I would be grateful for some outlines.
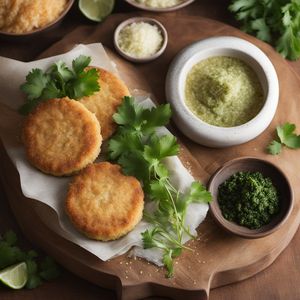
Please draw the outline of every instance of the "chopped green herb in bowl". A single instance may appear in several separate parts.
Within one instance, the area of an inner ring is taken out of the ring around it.
[[[269,223],[274,215],[278,213],[280,208],[279,195],[277,190],[269,177],[265,177],[259,172],[237,172],[219,186],[218,191],[218,201],[223,215],[227,220],[235,222],[240,225],[245,226],[251,229],[257,229]]]
[[[210,204],[210,211],[217,224],[227,231],[240,237],[253,239],[267,236],[282,227],[287,220],[293,208],[293,191],[288,179],[282,170],[271,162],[254,157],[243,157],[231,160],[226,163],[211,177],[208,189],[212,193],[213,200]]]

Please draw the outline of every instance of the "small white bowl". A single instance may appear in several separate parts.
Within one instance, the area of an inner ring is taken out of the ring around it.
[[[143,10],[155,12],[159,13],[168,12],[180,9],[194,2],[196,0],[185,0],[182,2],[174,6],[162,8],[151,7],[146,5],[141,4],[133,0],[125,0],[126,2],[135,7]]]
[[[126,59],[133,62],[138,63],[143,63],[151,61],[157,58],[165,51],[168,41],[168,36],[167,32],[165,28],[161,23],[156,20],[152,18],[142,17],[134,17],[129,19],[128,19],[119,24],[114,33],[114,46],[118,53]],[[161,32],[163,40],[161,47],[158,51],[151,56],[147,57],[136,57],[132,56],[125,52],[121,49],[118,43],[118,37],[120,33],[121,30],[127,26],[133,23],[140,23],[138,22],[143,22],[148,23],[151,25],[156,25],[160,32]]]
[[[187,136],[194,141],[200,144],[211,147],[226,147],[241,144],[253,139],[263,132],[271,122],[275,114],[277,108],[279,96],[279,87],[278,78],[274,67],[269,59],[258,47],[247,41],[239,38],[228,36],[220,36],[206,39],[195,43],[187,47],[180,52],[172,62],[167,75],[166,84],[166,96],[172,107],[174,120],[179,129]],[[235,127],[220,127],[209,124],[201,120],[195,115],[190,110],[186,105],[184,99],[185,84],[187,75],[193,66],[202,60],[213,56],[226,56],[238,58],[242,60],[252,68],[256,74],[262,86],[265,98],[265,102],[259,113],[252,119],[246,123]]]

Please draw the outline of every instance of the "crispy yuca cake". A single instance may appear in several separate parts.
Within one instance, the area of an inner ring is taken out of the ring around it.
[[[141,220],[144,206],[144,196],[142,188],[139,181],[134,177],[122,174],[120,166],[106,162],[99,163],[90,165],[78,174],[70,185],[66,200],[65,209],[75,227],[89,238],[106,241],[118,239],[133,229],[137,224]]]
[[[86,107],[77,101],[66,98],[61,99],[53,99],[40,103],[35,110],[29,114],[24,124],[22,136],[28,160],[37,168],[46,173],[57,176],[68,175],[75,173],[94,161],[99,154],[102,141],[100,125],[94,114],[89,111]]]
[[[100,68],[94,67],[88,67],[88,69],[94,68],[98,70],[99,75],[99,79],[100,91],[93,94],[93,95],[84,97],[79,101],[86,106],[89,110],[95,114],[101,126],[101,133],[104,140],[108,139],[114,132],[116,130],[117,126],[113,120],[113,115],[117,110],[118,107],[122,102],[124,96],[129,96],[130,94],[128,89],[124,83],[116,76],[110,72]]]

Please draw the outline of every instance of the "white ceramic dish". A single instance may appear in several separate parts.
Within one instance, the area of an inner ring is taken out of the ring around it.
[[[200,144],[211,147],[226,147],[241,144],[253,139],[264,131],[268,127],[274,116],[277,108],[279,96],[279,87],[278,78],[274,67],[268,57],[257,47],[248,41],[238,38],[230,36],[223,36],[210,38],[197,42],[187,47],[180,52],[173,61],[169,69],[166,81],[166,93],[167,99],[171,104],[173,111],[173,117],[176,124],[181,131],[192,140]],[[192,113],[186,105],[184,99],[184,91],[186,78],[188,73],[195,64],[202,60],[214,56],[227,56],[239,58],[249,65],[255,72],[262,85],[266,102],[258,114],[252,119],[246,123],[235,127],[220,127],[211,125],[204,122]]]
[[[157,58],[165,51],[168,41],[168,36],[167,32],[165,28],[161,23],[156,20],[152,18],[142,17],[134,17],[121,22],[115,30],[114,35],[114,46],[118,53],[126,59],[133,62],[138,63],[143,63],[151,61]],[[143,22],[148,23],[151,25],[156,25],[157,27],[160,31],[162,35],[163,41],[161,47],[156,53],[151,56],[147,57],[135,57],[128,54],[121,49],[118,44],[118,37],[120,33],[121,30],[127,26],[133,23],[137,23],[139,22]]]
[[[186,6],[190,4],[196,0],[186,0],[182,2],[177,5],[169,7],[164,8],[160,8],[150,7],[139,3],[133,0],[125,0],[126,2],[135,7],[143,10],[155,12],[161,13],[166,12],[177,10]]]

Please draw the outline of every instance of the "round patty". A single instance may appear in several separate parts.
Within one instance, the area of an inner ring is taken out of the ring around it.
[[[122,174],[120,166],[106,162],[93,164],[81,171],[74,179],[69,188],[66,201],[66,211],[75,227],[84,234],[90,238],[105,241],[117,239],[131,231],[141,219],[144,206],[144,195],[140,183],[136,178]]]
[[[24,124],[22,136],[28,160],[37,168],[46,173],[57,176],[68,175],[75,173],[94,161],[99,154],[102,141],[101,130],[99,123],[95,116],[79,102],[65,98],[60,99],[52,99],[41,103],[37,107],[27,118]]]
[[[99,76],[99,80],[100,90],[92,95],[81,98],[80,102],[86,106],[89,110],[95,114],[101,126],[101,133],[104,140],[108,139],[116,130],[117,126],[113,119],[113,115],[117,110],[118,107],[122,102],[124,96],[129,96],[130,94],[128,89],[124,83],[116,76],[110,72],[100,68],[92,67],[88,67],[87,69],[94,68],[98,70]]]

